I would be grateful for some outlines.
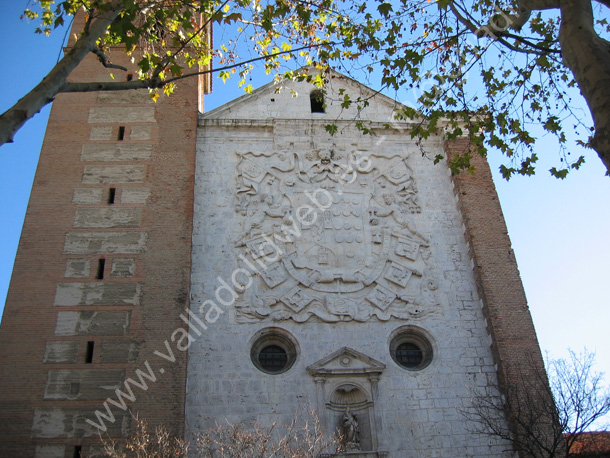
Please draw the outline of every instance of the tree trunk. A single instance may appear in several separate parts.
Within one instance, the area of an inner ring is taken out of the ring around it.
[[[595,132],[592,144],[610,174],[610,43],[598,36],[594,29],[594,24],[591,0],[561,0],[560,4],[562,20],[559,36],[564,62],[571,70],[583,96],[587,102],[594,122]]]
[[[112,9],[101,14],[91,22],[89,30],[82,34],[71,49],[38,85],[21,99],[12,107],[0,116],[0,146],[5,143],[13,141],[14,134],[32,117],[42,108],[53,100],[56,94],[60,92],[65,84],[69,75],[72,71],[94,47],[98,38],[104,33],[112,22],[123,9],[118,6],[121,2],[116,2],[116,6]]]

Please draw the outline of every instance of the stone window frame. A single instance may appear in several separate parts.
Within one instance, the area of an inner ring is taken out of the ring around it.
[[[315,89],[310,92],[310,105],[311,113],[319,113],[323,114],[326,113],[325,106],[325,101],[324,92],[319,89]]]
[[[401,369],[409,371],[420,371],[426,369],[436,358],[436,354],[434,341],[430,334],[423,329],[412,325],[406,325],[394,330],[389,337],[389,350],[391,358]],[[404,364],[397,360],[396,355],[396,351],[399,346],[405,343],[409,343],[418,347],[422,352],[422,361],[418,364],[414,366],[409,366]]]
[[[294,365],[300,354],[300,349],[297,341],[295,337],[287,331],[283,329],[275,327],[260,329],[252,338],[249,346],[250,350],[250,358],[255,367],[262,372],[269,375],[278,375],[283,374],[290,370]],[[284,367],[279,370],[275,370],[271,371],[262,366],[259,360],[260,351],[270,346],[278,346],[286,352],[287,357],[287,361]]]

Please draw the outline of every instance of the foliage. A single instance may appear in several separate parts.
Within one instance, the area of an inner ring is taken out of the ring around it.
[[[502,403],[485,393],[475,393],[472,410],[464,410],[463,414],[476,425],[477,431],[505,439],[511,442],[521,457],[544,458],[572,457],[576,448],[580,454],[587,452],[583,434],[595,427],[604,429],[609,426],[605,421],[610,409],[610,390],[604,380],[604,374],[594,371],[595,354],[585,350],[579,354],[570,351],[569,359],[547,360],[548,381],[545,371],[532,367],[525,367],[518,371],[518,379],[513,381],[505,390]]]
[[[219,426],[198,436],[195,447],[197,452],[196,456],[203,458],[265,458],[269,457],[278,458],[319,458],[323,452],[328,456],[334,456],[339,446],[338,440],[328,438],[324,433],[314,412],[309,412],[309,419],[302,421],[296,418],[283,427],[279,427],[275,424],[269,427],[263,427],[256,423],[249,427],[242,423]]]
[[[150,427],[146,421],[134,418],[134,432],[124,440],[118,441],[107,438],[101,438],[106,458],[184,458],[188,456],[194,458],[318,458],[322,455],[327,457],[334,456],[339,446],[339,441],[324,434],[316,414],[310,411],[305,419],[300,415],[295,416],[287,425],[279,426],[275,423],[266,428],[256,422],[249,426],[243,422],[235,424],[226,423],[196,435],[190,447],[183,439],[170,434],[164,426],[155,427],[154,433],[149,433]]]
[[[134,416],[134,432],[124,441],[119,441],[109,438],[102,438],[103,452],[105,457],[114,458],[185,458],[188,456],[188,445],[183,439],[170,434],[166,427],[161,425],[156,427],[151,431],[150,425],[146,422]]]
[[[594,371],[595,359],[595,354],[585,350],[580,355],[570,351],[570,358],[566,360],[562,359],[550,361],[548,365],[549,377],[561,427],[565,434],[568,451],[570,451],[580,435],[593,427],[606,430],[609,425],[606,418],[610,410],[610,390],[604,380],[604,374]]]
[[[171,93],[177,80],[211,70],[209,66],[215,58],[218,65],[213,69],[223,81],[238,75],[240,85],[247,93],[253,89],[248,80],[255,61],[262,61],[266,71],[278,78],[307,78],[322,86],[323,78],[298,69],[305,65],[333,67],[360,80],[372,77],[372,85],[381,90],[413,89],[416,100],[395,112],[397,117],[415,122],[411,135],[422,140],[441,127],[449,140],[467,134],[473,150],[484,156],[490,148],[501,151],[507,159],[501,170],[507,180],[514,174],[532,175],[536,169],[536,135],[554,135],[559,145],[559,165],[550,172],[561,179],[585,162],[582,156],[572,158],[568,132],[576,131],[578,145],[594,147],[608,168],[610,164],[610,119],[608,94],[594,88],[610,86],[610,44],[602,37],[610,32],[606,17],[610,3],[605,0],[584,0],[378,0],[371,1],[321,0],[66,0],[56,3],[50,0],[35,0],[24,16],[41,21],[37,31],[47,34],[81,8],[87,12],[87,21],[81,39],[85,38],[91,25],[106,13],[114,15],[107,28],[95,40],[92,49],[105,63],[109,46],[120,45],[135,59],[139,69],[139,83],[98,86],[102,90],[144,87]],[[576,85],[584,95],[593,116],[593,126],[582,120],[587,116],[575,109],[572,98]],[[469,155],[456,156],[450,164],[455,171],[471,168]],[[366,106],[366,100],[346,97],[341,104]],[[59,91],[86,90],[83,86],[64,84]],[[215,25],[215,47],[208,41],[210,26]]]

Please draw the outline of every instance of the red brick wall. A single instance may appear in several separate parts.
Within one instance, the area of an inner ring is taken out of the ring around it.
[[[97,399],[59,400],[44,399],[48,371],[57,369],[80,370],[124,369],[128,378],[138,369],[146,371],[144,362],[148,361],[157,375],[157,382],[150,383],[146,393],[134,388],[137,399],[131,406],[132,412],[154,424],[166,424],[175,434],[183,432],[186,365],[186,353],[178,351],[172,342],[176,362],[169,363],[152,354],[156,350],[167,353],[164,343],[176,328],[184,326],[179,316],[188,305],[197,117],[200,90],[198,77],[180,82],[176,93],[169,98],[162,95],[156,104],[120,103],[104,102],[103,107],[151,106],[154,110],[155,123],[124,122],[104,123],[113,130],[109,140],[91,140],[90,107],[101,106],[97,93],[61,94],[54,101],[26,216],[0,331],[0,383],[2,394],[0,401],[0,456],[33,457],[36,445],[65,444],[65,456],[72,457],[75,444],[82,444],[84,457],[94,439],[80,438],[78,431],[70,433],[71,425],[64,425],[67,432],[56,437],[37,437],[32,431],[35,410],[39,408],[80,409],[103,409],[102,401]],[[141,290],[139,305],[92,305],[54,306],[57,285],[69,283],[101,283],[95,277],[99,258],[106,258],[105,283],[139,283]],[[59,311],[131,311],[131,324],[125,336],[86,335],[60,336],[55,334]],[[99,252],[90,254],[64,253],[64,242],[68,233],[113,232],[145,232],[148,238],[145,252],[132,255]],[[125,140],[120,143],[153,145],[150,158],[131,162],[81,161],[82,145],[115,143],[119,125],[125,126],[128,134],[133,125],[150,126],[152,136],[147,140]],[[109,186],[117,189],[116,201],[112,208],[143,208],[139,227],[121,228],[74,228],[74,218],[77,208],[107,209],[107,194]],[[144,183],[117,183],[83,184],[83,172],[86,165],[121,165],[132,164],[147,167]],[[140,342],[139,356],[134,362],[102,363],[98,354],[103,341]],[[77,361],[54,364],[42,363],[47,341],[79,342]],[[70,76],[73,81],[94,81],[107,72],[91,55]],[[123,257],[136,258],[136,275],[128,278],[113,278],[109,276],[112,260]],[[90,259],[92,268],[88,278],[64,278],[67,259]],[[73,204],[74,188],[102,188],[102,199],[98,204]],[[121,202],[122,191],[129,189],[151,189],[146,204],[126,204]],[[93,364],[85,364],[86,341],[95,341]],[[115,50],[112,62],[130,65],[125,56]],[[124,78],[120,71],[113,70],[117,78]]]
[[[479,294],[483,302],[483,308],[492,342],[492,349],[497,366],[500,388],[504,394],[514,393],[514,387],[523,385],[523,381],[529,377],[532,383],[547,383],[543,361],[519,272],[502,211],[487,161],[477,154],[473,154],[472,162],[476,169],[474,174],[463,172],[452,176],[464,223]],[[445,149],[449,156],[466,152],[469,148],[468,139],[460,139],[453,142],[446,142]],[[520,398],[526,401],[527,395]],[[540,392],[546,391],[544,386]]]

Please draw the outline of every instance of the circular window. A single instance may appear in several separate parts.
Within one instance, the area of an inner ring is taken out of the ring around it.
[[[277,328],[270,328],[258,332],[254,337],[254,342],[251,348],[251,360],[258,369],[269,374],[279,374],[285,372],[290,369],[296,360],[297,353],[296,340],[287,332]]]
[[[432,360],[433,353],[432,346],[422,330],[411,326],[401,328],[394,332],[390,342],[390,352],[393,359],[398,365],[407,370],[420,370],[428,366]]]

